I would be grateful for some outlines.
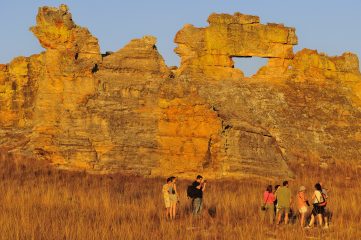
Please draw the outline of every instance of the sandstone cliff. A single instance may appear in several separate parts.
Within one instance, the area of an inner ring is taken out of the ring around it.
[[[346,53],[338,57],[330,57],[308,48],[294,54],[293,45],[297,44],[295,29],[278,24],[261,24],[259,17],[240,14],[211,14],[208,20],[209,26],[201,29],[188,24],[176,34],[175,41],[178,45],[175,51],[182,58],[179,69],[168,69],[156,47],[156,40],[152,35],[133,40],[123,48],[113,53],[101,54],[97,39],[86,29],[75,24],[66,6],[62,4],[59,8],[43,7],[39,9],[36,25],[31,30],[45,49],[42,53],[28,57],[19,57],[7,64],[0,65],[0,154],[2,158],[20,158],[47,159],[58,167],[103,172],[121,172],[160,176],[172,174],[190,176],[200,172],[213,177],[245,177],[250,176],[285,177],[292,175],[287,165],[289,161],[311,161],[331,163],[337,161],[361,161],[361,121],[361,77],[357,55]],[[244,77],[242,71],[234,68],[232,57],[267,57],[269,62],[250,78]]]

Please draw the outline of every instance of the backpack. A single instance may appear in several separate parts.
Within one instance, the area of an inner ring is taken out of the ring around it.
[[[193,185],[189,185],[187,188],[187,197],[191,198],[195,198],[196,196],[196,189]]]
[[[318,203],[317,205],[323,207],[321,206],[326,206],[327,204],[327,199],[326,201],[327,197],[322,191],[321,194],[321,195],[323,199],[323,201]]]

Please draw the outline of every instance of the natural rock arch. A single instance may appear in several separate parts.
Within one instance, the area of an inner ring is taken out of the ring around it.
[[[189,24],[186,25],[176,34],[175,41],[178,45],[175,51],[181,58],[181,66],[179,69],[179,74],[191,72],[196,73],[201,71],[217,79],[231,78],[244,76],[241,72],[233,70],[233,65],[232,57],[259,57],[283,59],[289,59],[293,58],[293,45],[297,44],[297,39],[294,28],[285,27],[281,24],[269,24],[265,25],[260,23],[259,17],[235,13],[234,15],[222,14],[211,14],[208,19],[209,26],[204,28],[197,28]]]

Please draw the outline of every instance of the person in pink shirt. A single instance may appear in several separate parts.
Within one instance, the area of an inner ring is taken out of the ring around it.
[[[268,185],[263,195],[263,205],[265,208],[265,210],[263,216],[263,221],[264,223],[266,216],[269,220],[269,224],[273,224],[274,220],[274,206],[275,196],[273,193],[272,189],[272,185]]]

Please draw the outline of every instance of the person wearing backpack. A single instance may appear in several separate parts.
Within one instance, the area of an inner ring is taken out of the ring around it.
[[[203,193],[206,187],[206,180],[203,180],[203,176],[199,175],[195,178],[197,179],[188,187],[187,192],[188,198],[189,196],[192,200],[192,204],[191,202],[193,216],[196,216],[200,214],[202,209],[203,201]]]
[[[314,185],[315,189],[314,194],[313,194],[311,199],[313,202],[313,209],[311,215],[311,219],[309,225],[305,228],[309,228],[313,227],[315,220],[316,217],[318,222],[319,227],[322,227],[323,220],[323,216],[325,212],[325,207],[327,203],[324,196],[322,192],[322,188],[319,182]]]
[[[324,198],[326,202],[325,206],[324,207],[324,214],[323,218],[324,222],[324,229],[328,229],[329,225],[329,221],[332,215],[331,211],[327,208],[327,203],[329,202],[328,199],[328,189],[325,188],[321,182],[320,183],[320,184],[322,188],[322,193]]]

